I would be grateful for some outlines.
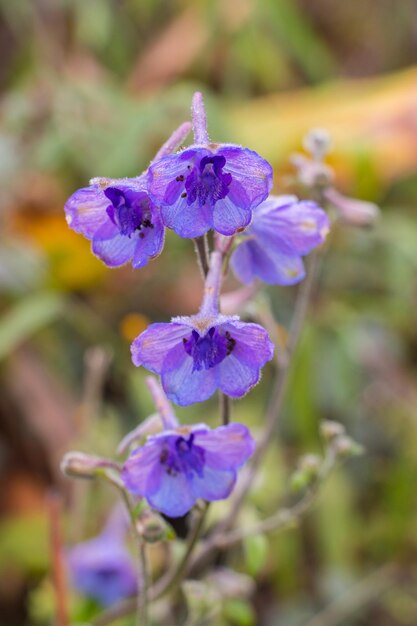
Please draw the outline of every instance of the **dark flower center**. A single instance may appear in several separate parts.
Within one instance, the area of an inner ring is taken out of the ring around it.
[[[114,567],[108,566],[106,567],[104,566],[96,570],[96,575],[99,580],[104,583],[105,582],[111,581],[119,576],[119,570]]]
[[[219,200],[227,196],[232,179],[231,173],[223,173],[223,169],[226,163],[225,157],[221,155],[219,156],[206,156],[202,158],[199,164],[194,167],[185,179],[185,186],[186,192],[182,195],[187,198],[187,203],[190,205],[196,202],[200,208],[207,203],[214,205]],[[185,177],[177,177],[182,179]]]
[[[217,328],[211,327],[204,336],[200,336],[198,332],[193,330],[189,338],[183,338],[184,350],[193,358],[193,371],[199,371],[203,369],[209,369],[221,363],[234,349],[236,342],[231,336],[228,331],[223,335],[218,332]]]
[[[112,204],[107,207],[107,213],[112,221],[118,228],[121,234],[130,237],[137,231],[139,231],[139,236],[143,238],[145,236],[141,229],[148,228],[153,229],[151,205],[149,199],[145,193],[129,190],[123,191],[114,187],[110,187],[103,191]]]
[[[192,434],[187,438],[180,436],[174,440],[168,440],[160,455],[160,461],[169,475],[174,476],[180,473],[185,474],[187,478],[192,478],[194,473],[201,477],[203,476],[204,464],[205,457],[203,449],[193,443],[194,439],[194,435]]]

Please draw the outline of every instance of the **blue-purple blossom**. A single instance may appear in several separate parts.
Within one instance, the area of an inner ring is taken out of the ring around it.
[[[314,201],[300,201],[294,196],[271,196],[254,210],[252,224],[244,231],[244,239],[233,252],[230,263],[234,273],[243,283],[249,283],[257,277],[269,284],[289,285],[297,283],[304,278],[305,273],[302,256],[307,254],[314,248],[323,242],[331,224],[326,214]]]
[[[133,561],[124,544],[124,537],[127,525],[121,517],[121,510],[116,508],[102,533],[90,540],[75,545],[68,551],[67,560],[71,584],[80,594],[94,599],[104,606],[108,606],[126,597],[133,595],[137,589],[137,577]]]
[[[157,435],[149,437],[145,445],[132,453],[123,467],[122,477],[127,489],[134,494],[146,498],[151,507],[171,517],[179,517],[191,510],[197,499],[212,501],[224,499],[229,496],[235,484],[238,470],[253,453],[255,445],[248,429],[242,424],[235,423],[211,430],[204,424],[167,430]]]
[[[160,375],[163,388],[168,397],[177,404],[183,406],[206,400],[218,389],[227,395],[236,398],[242,397],[259,381],[261,368],[272,358],[274,348],[265,329],[255,323],[244,323],[236,317],[218,315],[198,316],[174,318],[171,323],[154,323],[133,341],[132,348],[133,363],[137,366],[143,366]]]
[[[131,261],[134,268],[142,267],[161,252],[164,242],[164,229],[158,207],[149,197],[146,186],[146,175],[135,178],[115,179],[93,179],[89,187],[77,190],[69,199],[65,205],[66,220],[69,226],[92,241],[92,250],[107,266],[116,267]]]
[[[269,163],[253,151],[236,145],[210,143],[206,145],[194,145],[174,155],[170,155],[154,162],[148,170],[149,191],[154,201],[161,205],[161,213],[164,224],[182,237],[190,238],[202,235],[211,229],[226,235],[231,235],[248,225],[252,216],[252,210],[267,197],[272,185],[272,169]]]

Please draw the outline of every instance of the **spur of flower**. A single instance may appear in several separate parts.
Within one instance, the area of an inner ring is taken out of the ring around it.
[[[152,508],[171,517],[179,517],[190,511],[198,499],[213,501],[224,499],[229,496],[235,484],[238,470],[253,453],[255,445],[247,427],[241,424],[234,423],[211,430],[206,424],[171,428],[149,438],[143,447],[135,449],[123,466],[122,476],[126,489],[135,495],[144,497]]]
[[[148,195],[146,172],[138,177],[119,179],[94,178],[88,187],[77,190],[68,200],[65,205],[65,212],[68,225],[76,231],[92,241],[92,252],[110,267],[117,267],[131,261],[134,268],[144,267],[150,259],[160,254],[164,244],[164,227],[161,219],[159,207]],[[178,128],[158,153],[157,158],[172,151],[188,134],[191,124],[185,123]]]
[[[330,222],[325,212],[314,201],[300,201],[294,196],[270,196],[267,200],[258,206],[254,211],[252,223],[243,233],[243,240],[234,251],[230,261],[233,272],[243,283],[250,283],[257,277],[268,284],[290,285],[301,281],[305,275],[302,257],[324,241],[330,227]]]
[[[78,544],[69,549],[67,556],[68,569],[72,586],[81,594],[94,599],[104,606],[108,606],[135,593],[137,589],[137,577],[133,561],[124,543],[124,537],[126,533],[127,523],[120,519],[124,512],[117,507],[113,512],[101,534],[87,541]]]
[[[231,235],[248,225],[252,216],[252,210],[267,197],[272,185],[272,169],[269,163],[253,151],[236,145],[211,143],[208,139],[204,106],[201,93],[194,94],[192,111],[194,127],[195,144],[176,154],[168,155],[150,165],[148,176],[149,191],[154,201],[161,205],[161,213],[164,224],[182,237],[187,238],[197,237],[212,229],[225,235]]]

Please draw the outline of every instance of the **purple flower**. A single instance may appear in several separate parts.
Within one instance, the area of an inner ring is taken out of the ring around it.
[[[236,423],[211,430],[204,424],[167,430],[157,435],[150,437],[144,446],[135,450],[125,463],[122,474],[126,488],[132,493],[146,498],[151,507],[171,517],[178,517],[187,513],[199,498],[211,501],[220,500],[229,497],[236,481],[237,471],[253,453],[255,445],[248,429],[243,425]]]
[[[323,242],[329,229],[330,223],[326,213],[315,203],[311,201],[300,201],[294,196],[271,196],[255,209],[252,222],[244,233],[247,237],[234,251],[231,258],[231,266],[236,276],[244,283],[250,283],[256,276],[267,283],[285,285],[295,284],[304,278],[305,274],[303,262],[301,257]]]
[[[261,368],[273,357],[273,346],[265,329],[256,324],[242,322],[236,317],[217,315],[204,318],[200,314],[192,317],[174,318],[171,323],[154,323],[135,339],[132,345],[132,358],[136,366],[143,366],[160,375],[163,388],[168,397],[179,405],[185,406],[208,399],[217,389],[234,398],[242,397],[259,381]]]
[[[253,208],[266,199],[272,185],[272,169],[268,162],[251,150],[233,145],[221,144],[194,145],[175,155],[169,155],[151,165],[149,169],[149,190],[152,198],[161,205],[161,213],[164,224],[182,237],[189,238],[199,236],[212,229],[225,235],[232,235],[238,230],[247,226],[251,220]]]
[[[134,564],[131,557],[124,544],[123,540],[126,529],[121,527],[120,515],[121,511],[116,509],[102,533],[97,537],[76,545],[68,551],[68,563],[70,578],[73,586],[79,593],[96,600],[106,607],[117,601],[134,594],[137,589],[137,578]]]
[[[134,268],[142,267],[161,252],[164,242],[164,229],[157,206],[149,197],[146,186],[146,175],[135,178],[114,180],[110,179],[93,179],[89,188],[79,189],[70,197],[65,206],[66,219],[69,226],[92,241],[92,252],[110,267],[116,267],[131,261]]]

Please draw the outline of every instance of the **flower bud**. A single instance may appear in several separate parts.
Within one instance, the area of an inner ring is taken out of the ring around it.
[[[315,160],[321,161],[331,149],[331,137],[329,132],[325,129],[319,128],[311,129],[304,138],[303,143],[304,148],[312,155]]]
[[[65,454],[60,465],[61,471],[66,475],[71,477],[91,479],[95,477],[104,470],[111,470],[119,472],[120,469],[117,463],[109,459],[98,457],[76,451],[72,451]]]
[[[343,195],[333,188],[330,188],[325,190],[324,194],[326,199],[334,206],[341,220],[346,223],[355,226],[370,226],[375,222],[379,215],[379,209],[376,204],[348,197]]]
[[[61,462],[60,468],[63,473],[68,476],[73,477],[90,479],[95,477],[96,471],[100,466],[100,459],[96,457],[79,452],[73,451],[65,454]]]
[[[320,425],[320,432],[322,437],[328,442],[332,440],[336,437],[341,436],[345,434],[345,427],[341,424],[337,422],[329,420],[323,420]]]
[[[317,477],[319,473],[321,465],[321,459],[319,456],[312,454],[308,454],[301,458],[298,465],[298,469],[294,473],[291,478],[291,486],[294,491],[300,491],[308,487]]]
[[[290,159],[291,163],[296,167],[299,180],[303,185],[309,188],[316,188],[325,189],[333,182],[333,172],[328,166],[319,161],[315,161],[300,154],[295,154]]]
[[[136,525],[139,534],[141,535],[145,542],[152,544],[167,538],[168,532],[168,526],[159,515],[147,509],[145,509],[140,515]]]
[[[352,456],[357,456],[363,454],[364,448],[348,436],[341,436],[336,438],[334,443],[335,447],[335,451],[337,456],[342,458],[346,458]]]

